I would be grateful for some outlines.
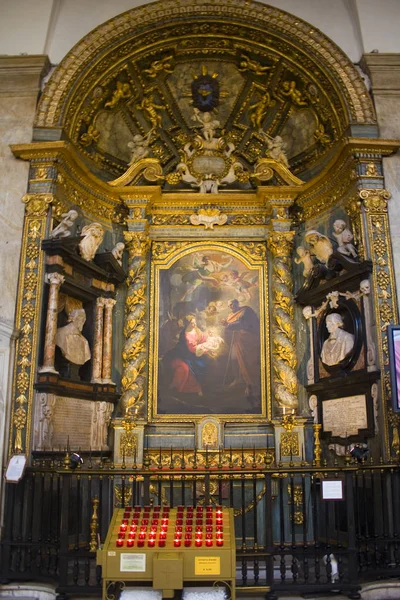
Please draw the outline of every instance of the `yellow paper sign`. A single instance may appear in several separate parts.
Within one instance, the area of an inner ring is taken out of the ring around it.
[[[220,557],[195,557],[195,575],[220,575]]]

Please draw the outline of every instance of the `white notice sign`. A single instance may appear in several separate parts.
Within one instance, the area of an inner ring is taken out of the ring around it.
[[[146,554],[122,553],[120,556],[120,572],[146,572]]]
[[[343,500],[343,480],[322,480],[322,500]]]
[[[6,471],[5,476],[6,482],[17,483],[22,478],[26,464],[27,459],[25,455],[21,454],[13,455],[10,459]]]

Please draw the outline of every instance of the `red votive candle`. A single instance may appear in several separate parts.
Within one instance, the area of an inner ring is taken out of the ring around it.
[[[116,542],[116,546],[118,547],[122,547],[124,543],[122,539],[117,539]]]
[[[134,540],[132,539],[128,539],[127,542],[127,547],[133,547],[134,545]]]

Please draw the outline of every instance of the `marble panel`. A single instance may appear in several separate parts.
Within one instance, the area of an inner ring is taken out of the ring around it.
[[[19,264],[24,211],[24,207],[21,201],[22,196],[26,193],[29,165],[14,158],[9,145],[15,143],[31,142],[32,128],[36,104],[36,97],[11,98],[0,95],[0,227],[1,231],[0,242],[0,279],[2,283],[2,293],[0,299],[0,314],[3,321],[11,325],[14,320],[14,316],[18,279],[15,274],[19,272]]]

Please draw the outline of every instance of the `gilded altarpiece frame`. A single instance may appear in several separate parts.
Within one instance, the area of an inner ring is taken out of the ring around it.
[[[150,361],[149,403],[149,421],[179,422],[192,421],[210,415],[225,421],[263,421],[271,415],[270,396],[270,372],[267,265],[265,253],[258,255],[250,252],[253,244],[246,250],[246,243],[213,242],[169,243],[167,252],[161,252],[154,241],[151,261],[150,328],[151,335],[149,351]],[[192,355],[187,354],[191,344]]]

